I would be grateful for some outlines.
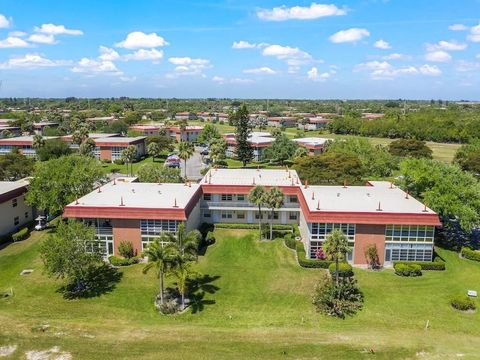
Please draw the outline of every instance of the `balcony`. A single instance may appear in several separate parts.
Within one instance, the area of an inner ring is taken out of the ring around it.
[[[95,234],[98,235],[112,235],[113,233],[112,227],[96,227],[95,230]]]
[[[218,202],[210,201],[206,201],[201,204],[201,209],[224,208],[241,208],[258,209],[258,206],[249,202],[242,202],[224,201]],[[286,203],[279,209],[299,209],[300,207],[299,203]],[[263,211],[268,211],[269,209],[265,207],[261,207]]]

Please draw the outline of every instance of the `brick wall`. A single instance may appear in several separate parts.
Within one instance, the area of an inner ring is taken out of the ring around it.
[[[376,245],[380,263],[383,264],[384,262],[385,246],[385,225],[365,225],[357,224],[356,227],[355,243],[354,254],[354,259],[353,263],[357,265],[367,264],[366,258],[364,253],[367,246],[371,244],[375,244]]]
[[[137,255],[140,255],[142,248],[141,241],[140,220],[128,219],[112,219],[112,223],[114,240],[114,253],[117,257],[119,255],[118,250],[119,243],[123,241],[128,241],[132,242],[133,247]]]

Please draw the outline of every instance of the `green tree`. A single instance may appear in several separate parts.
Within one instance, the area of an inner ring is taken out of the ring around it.
[[[304,147],[298,147],[295,151],[294,155],[294,159],[304,157],[308,155],[308,150]]]
[[[212,124],[208,123],[207,123],[199,135],[197,139],[198,142],[201,143],[211,144],[214,140],[222,138],[216,126]]]
[[[211,141],[210,145],[209,154],[213,165],[222,165],[220,166],[226,165],[226,157],[227,143],[225,139],[221,138],[217,139],[215,139]]]
[[[293,158],[298,147],[298,145],[287,137],[285,134],[281,133],[281,134],[277,136],[271,146],[265,149],[263,156],[263,160],[268,160],[275,163],[279,163],[284,166],[285,161],[289,160]]]
[[[35,161],[31,158],[27,157],[20,153],[18,149],[15,149],[10,152],[0,157],[0,181],[15,181],[32,175],[34,168]]]
[[[181,307],[182,311],[186,307],[185,302],[185,296],[187,292],[188,286],[188,280],[193,277],[197,273],[192,270],[191,262],[187,261],[176,262],[175,268],[173,270],[173,274],[177,281],[177,287],[181,297]]]
[[[187,160],[194,155],[194,147],[193,143],[186,141],[181,141],[178,148],[179,152],[178,155],[184,162],[184,173],[185,179],[187,176]]]
[[[51,140],[44,141],[44,145],[36,150],[37,156],[40,161],[45,161],[57,158],[71,154],[71,150],[67,143],[61,140],[57,139],[51,139]]]
[[[258,206],[259,231],[259,238],[261,241],[262,235],[262,213],[261,209],[264,204],[264,201],[266,192],[264,187],[260,185],[258,185],[253,188],[249,191],[248,198],[249,202]]]
[[[432,158],[432,150],[426,145],[425,141],[422,141],[414,139],[400,139],[394,141],[390,143],[388,148],[390,153],[393,155],[403,157],[428,158]]]
[[[95,183],[103,177],[103,172],[101,167],[95,159],[85,157],[76,155],[71,155],[43,162],[37,164],[26,197],[26,201],[38,209],[46,210],[50,214],[55,214],[61,211],[68,204],[80,197],[92,191]]]
[[[279,188],[275,187],[271,187],[267,192],[266,190],[263,201],[266,207],[270,209],[271,213],[271,218],[269,222],[270,224],[270,240],[274,239],[273,238],[273,226],[274,216],[275,210],[280,208],[284,202],[284,194]]]
[[[167,167],[161,167],[154,164],[147,164],[143,165],[138,169],[137,174],[140,182],[147,183],[152,183],[156,182],[161,183],[178,183],[182,182],[181,174],[179,169]]]
[[[128,167],[130,163],[130,175],[133,175],[133,164],[134,160],[137,158],[137,151],[136,146],[132,145],[129,145],[128,147],[124,149],[121,153],[121,159],[127,166],[127,173],[128,171]]]
[[[160,148],[156,142],[152,142],[148,144],[147,149],[148,154],[153,157],[152,158],[153,162],[155,161],[155,158],[160,156],[161,155],[161,151]]]
[[[87,252],[88,248],[97,248],[90,246],[94,238],[95,234],[94,229],[86,226],[80,222],[71,220],[67,223],[59,222],[56,233],[49,235],[45,241],[41,244],[40,251],[40,255],[44,264],[46,273],[51,277],[66,279],[74,286],[74,292],[77,293],[85,291],[87,276],[92,267],[99,267],[102,263],[102,258],[98,252]]]
[[[162,152],[170,152],[174,150],[174,140],[170,137],[164,135],[161,135],[157,136],[150,136],[146,138],[146,142],[147,146],[152,143],[156,143],[159,147]]]
[[[33,136],[32,142],[32,146],[36,151],[45,145],[45,141],[42,135],[37,134]]]
[[[187,232],[185,225],[183,222],[178,225],[177,231],[175,235],[171,233],[165,233],[170,237],[170,241],[173,245],[177,252],[177,255],[189,261],[196,260],[197,257],[198,245],[201,238],[201,233],[197,230]]]
[[[235,135],[236,143],[236,157],[242,162],[242,166],[245,167],[247,163],[253,159],[253,149],[249,141],[249,137],[251,133],[249,118],[249,113],[245,104],[243,104],[235,113],[233,117],[236,128]]]
[[[171,269],[172,259],[173,251],[172,253],[172,248],[169,244],[165,245],[161,243],[166,243],[171,240],[167,235],[164,231],[159,237],[149,244],[148,248],[144,251],[144,255],[148,257],[148,262],[143,269],[144,275],[152,269],[155,268],[159,282],[159,288],[160,304],[164,304],[164,278],[166,273]]]
[[[346,254],[350,249],[348,245],[348,239],[341,229],[335,229],[328,235],[326,241],[321,245],[327,257],[335,261],[335,282],[337,287],[339,284],[339,264],[340,260],[344,260]]]
[[[470,143],[462,145],[457,151],[454,158],[453,162],[457,164],[464,170],[469,171],[474,173],[478,173],[477,169],[476,160],[479,156],[480,152],[480,139],[474,139]]]
[[[314,156],[309,156],[301,158],[296,158],[294,162],[294,168],[298,173],[300,178],[312,184],[342,184],[345,180],[350,184],[361,183],[365,172],[363,165],[358,157],[350,155],[339,154],[332,152]]]
[[[79,148],[79,153],[84,156],[91,157],[95,157],[95,153],[96,145],[94,140],[90,138],[86,138]]]

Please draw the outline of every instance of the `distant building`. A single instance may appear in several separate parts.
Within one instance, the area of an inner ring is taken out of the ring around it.
[[[318,155],[324,152],[326,143],[327,143],[328,139],[317,137],[307,137],[305,138],[299,138],[293,139],[291,140],[295,142],[300,146],[306,148],[308,151],[308,155]]]
[[[267,121],[268,126],[275,127],[295,127],[297,124],[299,120],[297,118],[293,117],[269,117],[268,116]]]
[[[46,122],[38,122],[33,124],[33,129],[34,133],[40,135],[44,135],[46,127],[47,128],[57,128],[59,125],[59,123],[53,122],[48,122],[44,121]]]
[[[297,125],[298,129],[306,131],[312,131],[326,128],[331,121],[332,120],[321,117],[309,117],[302,120],[304,121],[299,121]]]
[[[362,113],[362,118],[365,119],[369,120],[373,120],[385,117],[383,113]]]
[[[102,138],[118,137],[121,135],[114,133],[90,133],[89,132],[88,137],[94,140]],[[62,140],[69,144],[70,149],[78,149],[80,145],[73,143],[73,136],[71,135],[66,135],[61,137]]]
[[[0,237],[17,231],[21,227],[35,219],[36,214],[33,208],[25,203],[25,195],[27,191],[28,181],[24,180],[17,181],[0,181]]]
[[[21,136],[17,137],[0,139],[0,155],[4,155],[11,152],[15,148],[19,150],[24,156],[36,158],[36,151],[33,147],[33,135],[28,136]],[[44,136],[43,140],[47,141],[55,139],[59,139],[59,137],[51,136]]]
[[[155,125],[145,125],[138,124],[130,126],[130,130],[140,133],[144,136],[158,136],[163,126],[163,124]]]
[[[122,151],[126,149],[127,147],[132,145],[136,147],[136,152],[137,158],[143,157],[146,153],[145,137],[142,136],[138,137],[103,137],[94,139],[96,147],[95,150],[95,155],[99,160],[106,161],[111,161],[120,160]]]
[[[203,129],[203,126],[193,126],[188,125],[183,129],[179,126],[170,126],[165,128],[167,136],[174,138],[177,142],[184,141],[195,141]]]
[[[94,117],[86,118],[86,121],[95,123],[100,122],[100,123],[103,122],[109,123],[109,124],[117,120],[117,118],[113,116],[105,116],[103,117]]]
[[[256,161],[261,161],[263,158],[264,149],[270,146],[275,140],[269,132],[252,132],[250,135],[248,140],[253,150],[254,157],[253,160]],[[231,158],[236,156],[235,154],[237,143],[234,133],[228,133],[223,135],[227,143],[226,156]]]
[[[9,133],[13,136],[20,136],[22,132],[20,127],[15,126],[3,125],[0,124],[0,139],[2,138],[6,138],[5,134]]]

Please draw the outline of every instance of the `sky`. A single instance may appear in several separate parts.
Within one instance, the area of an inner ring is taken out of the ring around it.
[[[421,99],[480,100],[480,0],[359,0],[355,1],[219,0],[134,0],[68,0],[0,0],[0,97],[102,97],[255,98],[332,99]]]

